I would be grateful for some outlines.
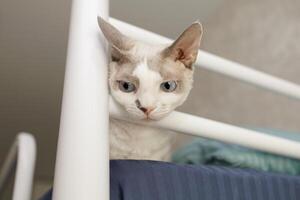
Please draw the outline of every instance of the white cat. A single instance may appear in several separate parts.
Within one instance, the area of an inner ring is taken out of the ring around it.
[[[166,116],[185,101],[192,87],[193,79],[193,65],[196,60],[202,34],[202,28],[201,24],[197,22],[188,27],[172,45],[152,45],[137,41],[124,35],[111,25],[99,17],[98,19],[99,25],[104,35],[108,41],[111,47],[112,60],[109,65],[109,83],[111,95],[128,113],[132,117],[137,120],[158,120]],[[110,119],[110,159],[135,159],[158,160],[169,160],[170,152],[172,145],[172,133],[165,130],[138,125],[114,119]]]

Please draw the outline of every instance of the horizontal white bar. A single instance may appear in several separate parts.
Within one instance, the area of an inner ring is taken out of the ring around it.
[[[267,152],[290,157],[300,159],[300,143],[282,138],[268,135],[260,132],[254,131],[215,121],[191,115],[175,111],[165,118],[161,120],[157,121],[141,122],[135,122],[130,120],[126,112],[110,97],[110,113],[111,117],[122,120],[129,121],[136,123],[168,129],[190,135],[199,136],[224,142],[229,143],[235,144],[254,149]]]
[[[280,94],[295,98],[300,100],[300,86],[296,84],[270,75],[226,59],[209,53],[201,50],[200,49],[196,63],[196,65],[209,70],[220,73],[239,80],[261,87]],[[118,28],[125,34],[134,38],[145,41],[151,43],[171,43],[172,40],[154,33],[118,20],[116,19],[110,18],[110,22]]]
[[[20,133],[17,137],[8,154],[0,173],[0,191],[2,191],[8,178],[9,178],[16,164],[16,169],[14,185],[13,192],[13,200],[31,200],[34,172],[35,168],[36,154],[36,145],[34,137],[32,135],[25,133]]]

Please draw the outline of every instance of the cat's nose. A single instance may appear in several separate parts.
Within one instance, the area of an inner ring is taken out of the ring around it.
[[[142,111],[147,115],[148,115],[156,108],[150,107],[140,107],[138,108]]]
[[[135,102],[137,107],[148,116],[155,108],[156,107],[146,107],[142,106],[139,100],[136,100]]]

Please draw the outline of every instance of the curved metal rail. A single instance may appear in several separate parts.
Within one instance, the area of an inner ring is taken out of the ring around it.
[[[20,133],[17,137],[8,154],[5,161],[0,173],[0,192],[3,192],[6,183],[12,173],[14,169],[16,169],[15,176],[13,191],[13,200],[32,200],[32,190],[34,173],[36,157],[36,143],[34,138],[32,135],[25,133]]]

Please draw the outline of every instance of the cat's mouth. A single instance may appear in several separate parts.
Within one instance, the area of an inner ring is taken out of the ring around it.
[[[143,112],[137,109],[134,109],[126,108],[126,110],[130,117],[131,118],[134,120],[139,120],[144,122],[157,121],[162,119],[169,115],[169,112],[163,111],[165,112],[157,112],[157,110],[153,110],[152,112],[145,113],[147,112]]]
[[[138,115],[132,115],[132,114],[130,115],[134,118],[132,119],[139,120],[145,122],[157,121],[163,118],[163,117],[152,115],[142,115],[136,116]]]

